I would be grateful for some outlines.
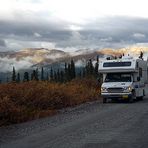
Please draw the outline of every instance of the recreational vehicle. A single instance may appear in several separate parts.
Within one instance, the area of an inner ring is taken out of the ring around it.
[[[132,102],[136,99],[144,99],[142,98],[146,95],[148,80],[148,71],[147,64],[148,62],[143,60],[144,59],[136,58],[138,59],[128,56],[123,56],[123,57],[119,59],[107,60],[101,60],[99,63],[99,72],[103,74],[103,82],[101,88],[101,94],[103,98],[103,102],[106,103],[108,99],[115,100],[119,99],[126,100],[130,102]]]

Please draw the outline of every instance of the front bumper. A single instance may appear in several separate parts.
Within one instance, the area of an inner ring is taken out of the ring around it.
[[[131,93],[103,93],[102,91],[101,95],[103,98],[110,99],[118,99],[119,100],[120,99],[121,100],[130,98],[132,95]]]

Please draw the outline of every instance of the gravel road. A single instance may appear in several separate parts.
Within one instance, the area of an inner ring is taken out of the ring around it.
[[[148,99],[145,98],[143,101],[139,101],[132,104],[120,102],[116,103],[112,103],[104,104],[97,102],[92,102],[81,105],[74,108],[69,108],[61,110],[59,114],[52,117],[45,118],[21,124],[13,125],[6,127],[0,127],[0,148],[123,148],[148,148]]]

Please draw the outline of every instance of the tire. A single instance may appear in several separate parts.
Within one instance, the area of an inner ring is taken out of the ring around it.
[[[128,102],[131,103],[133,103],[135,98],[135,91],[132,91],[132,93],[131,98],[130,96]]]
[[[129,103],[133,103],[134,101],[133,94],[129,99],[128,101]]]
[[[140,99],[138,100],[142,101],[144,97],[142,96],[138,98]]]
[[[139,100],[143,100],[143,99],[145,95],[145,91],[143,89],[143,96],[139,97]]]
[[[105,98],[103,98],[103,102],[104,104],[107,103],[107,99]]]

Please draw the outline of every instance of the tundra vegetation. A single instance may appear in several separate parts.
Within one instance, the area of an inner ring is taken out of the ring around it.
[[[12,81],[4,84],[0,84],[0,126],[10,124],[23,122],[48,116],[56,114],[61,109],[67,107],[71,107],[85,102],[92,101],[99,99],[100,89],[100,82],[99,84],[96,78],[99,76],[98,71],[98,59],[94,66],[91,60],[89,60],[84,68],[76,74],[75,64],[73,60],[69,63],[65,63],[65,69],[62,71],[59,70],[55,71],[52,67],[48,73],[44,74],[44,68],[41,69],[39,78],[38,72],[39,74],[38,68],[32,71],[31,75],[27,72],[25,72],[22,81],[20,77],[20,73],[16,73],[15,68],[13,66],[12,77]]]

